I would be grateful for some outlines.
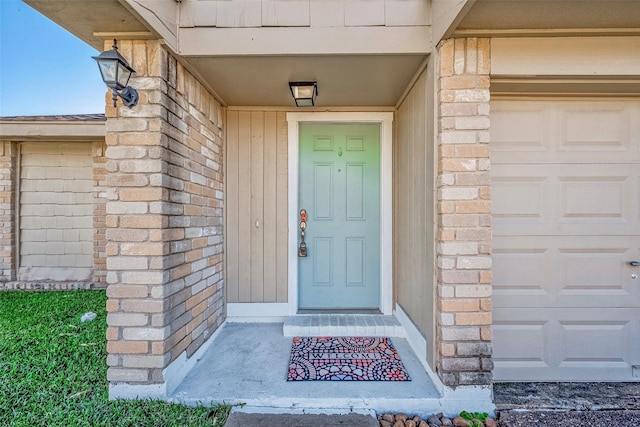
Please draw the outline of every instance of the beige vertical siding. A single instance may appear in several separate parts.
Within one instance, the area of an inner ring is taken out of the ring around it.
[[[255,110],[251,111],[227,111],[228,130],[227,147],[227,225],[226,229],[227,255],[227,297],[229,303],[270,302],[287,302],[287,294],[287,125],[285,112]]]
[[[423,0],[370,0],[366,1],[356,0],[323,1],[305,0],[267,0],[255,1],[231,0],[184,1],[180,6],[181,10],[179,26],[184,28],[195,27],[242,28],[253,27],[331,27],[356,26],[405,26],[428,25],[430,14],[430,3]]]
[[[397,111],[396,138],[394,149],[394,277],[396,301],[409,316],[425,337],[429,346],[427,354],[432,354],[430,348],[433,342],[433,296],[434,291],[433,276],[434,255],[433,250],[434,235],[433,218],[433,163],[434,145],[428,111],[427,75],[426,71],[417,81],[415,85]]]

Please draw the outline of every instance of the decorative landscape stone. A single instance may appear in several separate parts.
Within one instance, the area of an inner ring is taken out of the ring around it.
[[[449,418],[440,413],[432,415],[425,420],[418,415],[412,416],[402,413],[396,414],[387,413],[381,414],[377,417],[380,427],[437,427],[444,426],[467,427],[471,426],[476,427],[497,427],[497,422],[493,418],[487,417],[483,421],[477,418],[467,419],[462,416],[457,416],[453,418]],[[473,414],[482,418],[487,414]],[[470,414],[464,412],[460,414],[469,417]]]

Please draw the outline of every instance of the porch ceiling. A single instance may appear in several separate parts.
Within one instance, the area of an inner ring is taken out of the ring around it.
[[[229,106],[294,106],[288,85],[288,81],[318,81],[318,89],[317,106],[394,106],[427,55],[411,55],[371,55],[349,56],[343,55],[287,56],[262,56],[191,57],[185,59]]]
[[[99,33],[125,34],[130,33],[148,33],[149,29],[136,17],[117,0],[22,0],[27,4],[93,47],[99,51],[103,50],[104,42],[102,37],[95,35]]]

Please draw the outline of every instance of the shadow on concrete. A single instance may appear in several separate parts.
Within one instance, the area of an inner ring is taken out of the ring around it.
[[[206,405],[223,403],[268,409],[278,408],[286,412],[298,409],[322,408],[347,413],[354,410],[393,411],[417,413],[421,410],[436,412],[441,405],[441,397],[419,360],[404,338],[392,337],[393,343],[411,377],[411,381],[382,382],[376,381],[312,381],[290,382],[286,381],[291,349],[292,338],[283,336],[283,323],[226,323],[212,345],[200,359],[171,396],[171,400],[190,405]]]

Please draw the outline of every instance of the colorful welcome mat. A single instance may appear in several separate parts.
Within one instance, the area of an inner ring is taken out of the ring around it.
[[[410,378],[389,338],[383,337],[295,337],[293,341],[287,381],[325,380],[330,381],[410,381]]]

